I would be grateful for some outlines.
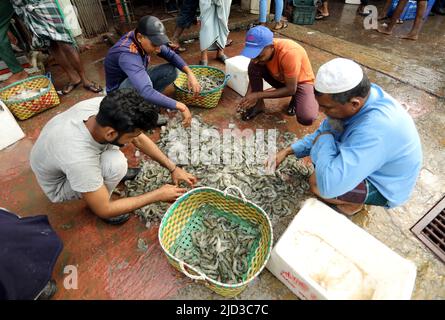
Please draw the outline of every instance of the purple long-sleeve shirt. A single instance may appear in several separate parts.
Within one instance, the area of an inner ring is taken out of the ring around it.
[[[166,96],[154,89],[151,81],[147,72],[147,67],[150,62],[150,56],[145,54],[144,52],[137,44],[134,37],[134,31],[130,31],[119,40],[108,52],[104,62],[106,78],[106,89],[108,93],[118,89],[122,82],[127,78],[133,86],[146,101],[159,106],[170,109],[176,109],[176,101]],[[172,64],[181,71],[187,65],[183,59],[167,46],[163,45],[159,56]]]

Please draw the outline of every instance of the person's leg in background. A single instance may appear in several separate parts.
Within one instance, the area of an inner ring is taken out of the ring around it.
[[[427,1],[425,0],[418,0],[417,2],[416,15],[414,23],[412,28],[410,32],[406,35],[401,38],[403,39],[414,40],[418,40],[418,35],[420,31],[423,24],[424,20],[423,18],[427,9]]]
[[[391,35],[394,28],[397,23],[398,23],[399,19],[403,12],[408,2],[408,0],[399,0],[399,1],[387,26],[386,27],[382,26],[378,27],[377,31],[384,34]],[[391,2],[391,0],[387,1]],[[386,16],[386,11],[385,14]]]
[[[288,26],[286,21],[282,19],[284,3],[284,0],[275,0],[275,15],[274,17],[275,25],[273,29],[276,31],[276,30],[280,30],[285,28]]]
[[[318,9],[318,12],[315,18],[317,20],[321,20],[325,18],[329,17],[330,13],[329,15],[328,4],[328,0],[322,0],[322,4],[321,5]]]
[[[173,50],[180,52],[186,51],[186,49],[180,46],[179,39],[185,29],[189,28],[195,20],[197,12],[199,5],[199,0],[184,0],[180,9],[180,12],[176,20],[176,27],[173,35],[171,40],[172,40],[171,46]]]
[[[12,48],[11,43],[8,36],[8,31],[10,26],[10,22],[13,14],[13,9],[9,2],[10,1],[2,1],[1,9],[0,16],[0,59],[4,61],[8,67],[12,74],[3,84],[5,86],[24,79],[30,75],[26,72],[23,68],[18,61],[16,57]]]
[[[260,25],[261,25],[265,26],[267,21],[267,0],[259,0],[259,21]]]
[[[86,76],[84,67],[81,61],[80,55],[76,48],[74,48],[71,44],[58,41],[51,41],[52,45],[54,43],[59,48],[59,52],[63,52],[63,53],[68,59],[66,64],[66,68],[68,68],[72,71],[69,72],[75,71],[78,75],[77,80],[80,76],[80,80],[84,88],[95,93],[99,93],[103,90],[101,86],[89,80]],[[78,83],[80,82],[74,82],[74,84]]]
[[[370,14],[369,12],[365,13],[364,11],[365,7],[369,4],[369,0],[361,0],[360,3],[360,4],[357,10],[357,14],[362,16],[366,16],[365,17],[369,15]]]
[[[392,0],[386,0],[386,1],[383,7],[378,16],[378,20],[382,20],[388,18],[387,14],[390,7],[392,3]]]

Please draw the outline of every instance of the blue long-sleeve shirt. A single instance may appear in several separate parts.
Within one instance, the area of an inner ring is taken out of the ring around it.
[[[159,106],[170,109],[176,109],[176,101],[164,95],[153,88],[152,82],[147,73],[147,67],[150,62],[150,56],[145,54],[141,48],[139,48],[134,38],[134,31],[130,31],[119,40],[108,52],[104,62],[106,78],[106,88],[107,92],[111,92],[119,88],[120,85],[127,77],[133,86],[146,101]],[[187,65],[181,57],[172,50],[166,46],[162,44],[159,56],[171,63],[181,71]]]
[[[304,157],[310,155],[316,169],[316,176],[317,186],[321,195],[326,198],[333,198],[349,192],[365,179],[369,180],[388,201],[388,207],[395,207],[407,201],[413,190],[422,164],[422,153],[420,139],[413,120],[397,101],[375,84],[372,84],[370,94],[365,104],[357,114],[343,121],[344,130],[341,132],[334,130],[326,118],[314,133],[294,143],[291,147],[297,157]],[[327,131],[333,133],[320,136],[314,145],[313,142],[319,134]]]

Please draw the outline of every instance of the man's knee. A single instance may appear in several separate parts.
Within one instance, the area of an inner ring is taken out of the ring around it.
[[[169,80],[167,81],[173,83],[176,79],[178,75],[178,70],[174,65],[170,64],[166,64],[165,69],[165,77]]]
[[[313,123],[316,119],[316,117],[310,116],[304,116],[306,115],[301,116],[297,115],[297,122],[302,125],[307,126],[309,126],[313,124]]]
[[[128,166],[127,160],[123,153],[119,150],[114,149],[112,150],[108,150],[102,153],[101,158],[102,175],[103,175],[105,181],[115,181],[119,182],[123,178],[127,172]]]

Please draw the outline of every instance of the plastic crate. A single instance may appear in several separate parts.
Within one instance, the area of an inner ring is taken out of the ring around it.
[[[417,5],[417,1],[413,0],[409,0],[400,18],[402,20],[414,20],[416,16]],[[428,17],[431,10],[436,0],[428,0],[427,7],[426,11],[424,15],[424,21]],[[387,16],[392,16],[397,6],[398,2],[398,0],[392,0],[392,2],[391,6],[388,11]]]
[[[295,6],[311,6],[315,5],[315,1],[317,0],[293,0],[294,7]]]
[[[293,18],[292,22],[299,25],[310,25],[314,23],[315,19],[316,11],[316,7],[313,5],[309,6],[294,6],[293,13]]]

